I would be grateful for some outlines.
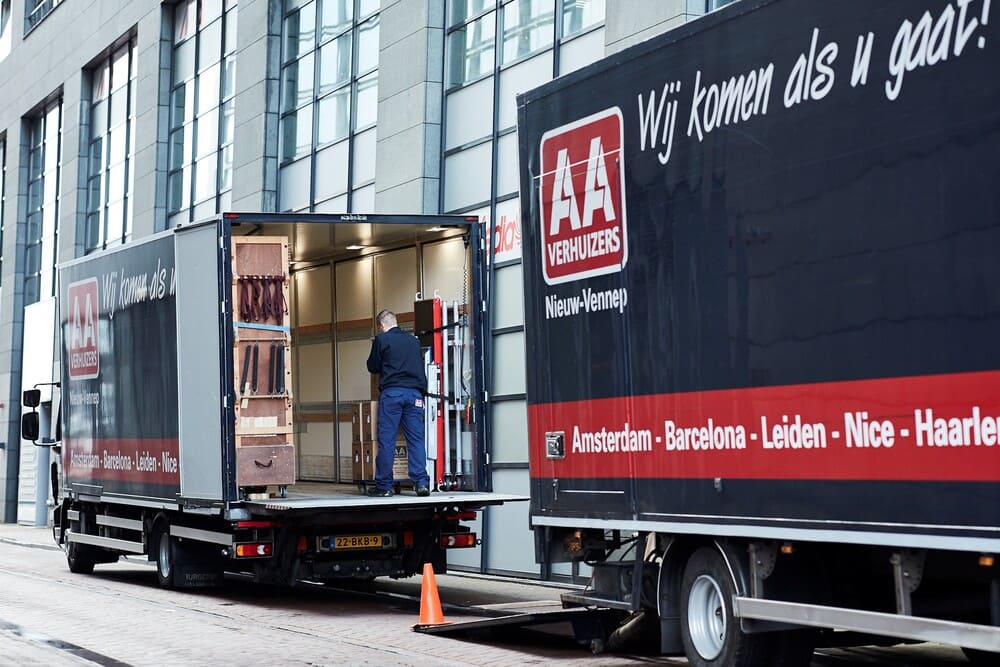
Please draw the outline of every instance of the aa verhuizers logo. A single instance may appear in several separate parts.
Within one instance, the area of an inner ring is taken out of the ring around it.
[[[98,282],[95,277],[69,284],[67,298],[69,309],[68,333],[69,347],[69,379],[78,380],[98,378],[99,372]]]
[[[541,142],[541,234],[544,278],[547,284],[554,285],[622,270],[627,260],[627,234],[624,188],[623,122],[620,108],[613,107],[544,133]]]

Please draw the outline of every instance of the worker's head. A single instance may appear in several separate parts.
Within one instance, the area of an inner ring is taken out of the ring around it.
[[[376,325],[378,332],[386,332],[398,325],[397,324],[397,320],[395,314],[391,311],[387,309],[384,309],[378,313],[376,317]]]

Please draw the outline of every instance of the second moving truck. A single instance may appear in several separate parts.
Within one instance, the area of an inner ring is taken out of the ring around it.
[[[1000,176],[1000,40],[988,1],[899,0],[879,3],[744,0],[518,97],[532,523],[540,563],[575,559],[595,565],[593,591],[567,601],[622,610],[631,621],[618,631],[655,638],[664,652],[683,652],[697,666],[806,664],[817,641],[850,642],[830,629],[956,644],[982,664],[1000,663],[1000,617]]]

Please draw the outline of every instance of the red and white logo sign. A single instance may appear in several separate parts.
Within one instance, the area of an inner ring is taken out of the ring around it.
[[[613,107],[544,133],[541,142],[541,170],[540,189],[543,275],[549,285],[620,271],[627,263],[627,233],[624,188],[623,122],[620,108]]]
[[[99,374],[99,350],[98,283],[96,277],[69,284],[67,298],[69,310],[69,319],[67,325],[69,373],[70,379],[79,380],[96,378]]]

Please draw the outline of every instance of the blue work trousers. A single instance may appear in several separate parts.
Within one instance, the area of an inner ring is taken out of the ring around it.
[[[429,479],[426,469],[426,456],[424,434],[424,419],[423,396],[419,390],[399,387],[390,387],[381,391],[379,399],[378,416],[378,435],[379,447],[376,459],[376,486],[380,489],[390,489],[393,485],[393,466],[396,437],[401,424],[406,439],[408,456],[408,471],[410,480],[417,486],[429,486]]]

